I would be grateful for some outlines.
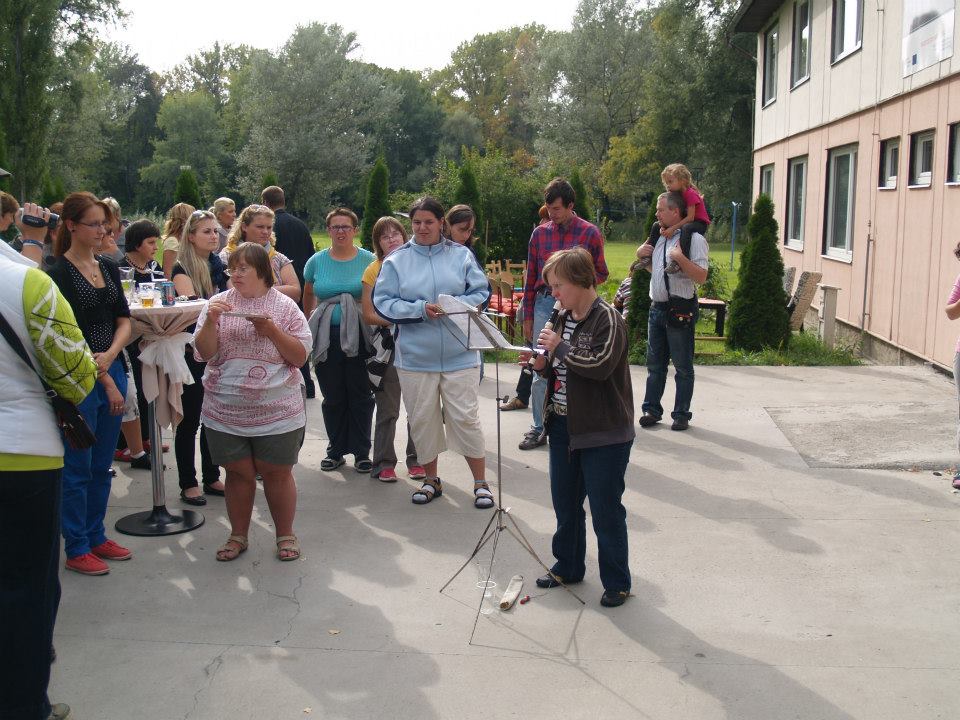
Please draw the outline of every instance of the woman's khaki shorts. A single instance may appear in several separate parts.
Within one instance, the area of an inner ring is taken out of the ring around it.
[[[212,460],[216,465],[225,465],[250,457],[271,464],[281,466],[291,466],[297,464],[300,447],[303,443],[305,428],[303,427],[282,434],[258,436],[240,436],[204,427],[205,433]]]

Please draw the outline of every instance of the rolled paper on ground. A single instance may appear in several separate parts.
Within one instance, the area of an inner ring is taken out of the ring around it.
[[[499,606],[501,610],[508,610],[514,605],[518,598],[522,589],[523,583],[523,576],[518,574],[511,579],[501,600]]]

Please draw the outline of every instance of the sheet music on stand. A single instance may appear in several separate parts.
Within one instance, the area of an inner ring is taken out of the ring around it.
[[[482,350],[495,349],[519,352],[531,352],[530,347],[513,345],[500,331],[487,315],[453,296],[440,294],[437,301],[443,311],[447,329],[469,350]]]

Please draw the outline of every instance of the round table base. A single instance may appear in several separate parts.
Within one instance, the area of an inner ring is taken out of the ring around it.
[[[188,510],[183,510],[181,515],[176,515],[169,512],[165,506],[154,507],[152,511],[145,511],[132,514],[119,519],[115,525],[116,530],[124,534],[135,536],[161,536],[172,535],[187,532],[201,526],[205,521],[205,517],[199,512]]]

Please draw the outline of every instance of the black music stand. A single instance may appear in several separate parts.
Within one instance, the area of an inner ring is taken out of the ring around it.
[[[479,538],[473,550],[462,565],[439,590],[441,594],[478,554],[483,547],[492,539],[493,543],[488,575],[484,584],[486,590],[489,586],[500,536],[505,531],[516,540],[529,555],[569,593],[585,606],[585,601],[570,588],[546,566],[525,536],[516,521],[510,513],[511,509],[503,505],[503,489],[501,437],[501,403],[499,369],[501,352],[507,350],[530,353],[530,348],[515,346],[508,342],[489,318],[488,314],[460,303],[464,308],[444,312],[445,316],[466,316],[466,332],[460,324],[455,324],[455,328],[445,325],[446,329],[468,350],[493,350],[495,363],[495,400],[497,407],[496,419],[497,441],[497,491],[494,511]],[[484,600],[482,594],[468,644],[472,644]],[[441,316],[441,321],[454,323]]]

